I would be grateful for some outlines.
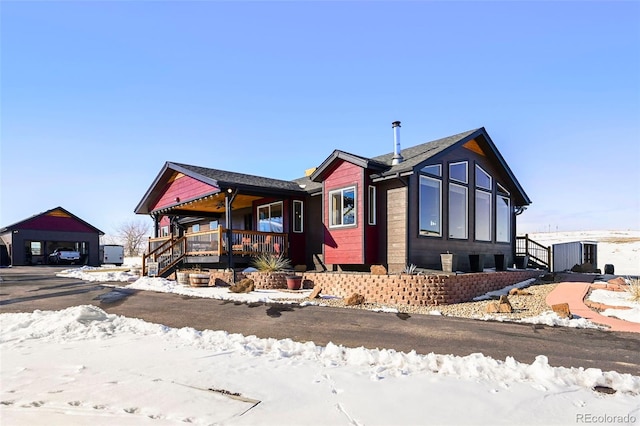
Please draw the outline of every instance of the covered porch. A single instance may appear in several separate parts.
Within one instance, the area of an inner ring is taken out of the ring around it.
[[[170,235],[163,237],[149,238],[147,250],[142,259],[142,266],[144,273],[148,274],[148,266],[150,262],[157,263],[158,275],[162,275],[180,263],[187,264],[213,264],[224,263],[231,268],[240,262],[246,263],[253,257],[263,254],[268,254],[288,256],[288,235],[284,233],[253,231],[249,230],[231,229],[220,226],[214,230],[195,232],[188,232],[181,236]]]

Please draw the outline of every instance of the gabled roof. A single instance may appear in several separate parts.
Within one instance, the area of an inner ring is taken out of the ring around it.
[[[162,169],[134,210],[138,214],[145,214],[150,213],[148,203],[152,202],[160,196],[164,188],[160,183],[169,179],[174,173],[178,172],[217,188],[213,193],[223,191],[228,188],[236,189],[242,192],[260,195],[285,194],[304,194],[305,192],[296,182],[276,179],[228,171],[172,162],[166,162]]]
[[[485,131],[481,128],[464,132],[418,145],[407,148],[401,150],[401,154],[404,159],[402,162],[396,165],[392,165],[393,153],[384,154],[373,158],[373,160],[387,165],[387,169],[380,173],[379,176],[388,176],[413,170],[414,167],[434,156],[459,143],[472,139],[479,131]]]
[[[338,150],[334,150],[332,154],[313,172],[309,178],[313,181],[320,182],[324,176],[329,170],[332,164],[337,160],[343,160],[354,164],[366,169],[370,169],[374,171],[381,171],[389,167],[387,165],[379,161]]]
[[[38,217],[48,215],[53,212],[57,210],[61,211],[65,214],[77,221],[92,229],[97,233],[104,236],[104,232],[78,217],[62,207],[59,206],[46,211],[36,214],[25,219],[15,223],[7,226],[0,229],[0,233],[4,233],[8,231],[12,231],[18,229],[22,229],[21,225],[22,225]]]

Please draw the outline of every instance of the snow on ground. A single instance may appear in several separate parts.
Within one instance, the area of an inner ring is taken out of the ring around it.
[[[218,331],[199,331],[189,328],[178,329],[106,313],[95,306],[76,306],[64,310],[0,314],[1,377],[0,414],[4,425],[113,425],[230,424],[245,425],[297,424],[366,425],[414,424],[462,425],[517,424],[563,425],[585,423],[640,424],[640,377],[595,369],[551,367],[542,355],[529,365],[512,359],[496,360],[477,353],[464,357],[448,355],[405,353],[382,349],[347,348],[331,344],[324,347],[288,340],[263,339]],[[611,395],[593,391],[594,386],[605,386],[618,391]]]
[[[625,231],[615,230],[610,231],[583,231],[561,232],[533,233],[528,234],[531,239],[544,245],[549,246],[553,244],[578,241],[598,241],[597,255],[598,263],[597,268],[604,270],[604,265],[609,264],[614,265],[614,271],[616,275],[621,275],[640,276],[640,230],[629,230]]]
[[[622,320],[633,322],[640,323],[640,302],[632,300],[630,292],[618,292],[601,289],[597,289],[591,291],[588,297],[589,300],[614,307],[628,307],[631,309],[623,309],[609,308],[599,313],[603,315],[611,317],[615,317]]]
[[[595,369],[552,367],[542,354],[530,365],[510,358],[500,361],[477,353],[462,358],[450,355],[403,353],[388,349],[347,348],[331,344],[323,348],[314,344],[244,336],[221,331],[178,329],[106,313],[95,306],[78,306],[59,311],[0,314],[0,418],[5,425],[127,425],[220,424],[255,425],[286,424],[377,425],[406,424],[471,425],[562,425],[586,423],[640,424],[640,377]],[[288,292],[267,291],[246,295],[231,294],[226,288],[189,288],[161,278],[144,278],[136,280],[120,271],[99,271],[80,268],[64,271],[63,275],[95,281],[119,282],[128,287],[154,291],[177,292],[191,296],[267,302],[294,295]],[[550,313],[524,321],[553,325],[592,327],[585,319],[564,320]],[[605,394],[593,390],[596,385],[616,389],[616,394]],[[299,292],[299,297],[306,297],[309,292]]]

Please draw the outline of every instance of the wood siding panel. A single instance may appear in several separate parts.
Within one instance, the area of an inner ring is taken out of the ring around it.
[[[22,223],[17,227],[21,229],[39,230],[46,231],[50,230],[66,232],[85,232],[98,234],[96,230],[79,221],[72,217],[53,214],[55,215],[43,215],[35,217]]]
[[[366,220],[364,213],[363,168],[347,162],[340,161],[326,178],[324,184],[324,200],[323,207],[325,228],[324,243],[324,250],[325,264],[364,264],[364,224]],[[330,228],[330,200],[329,191],[354,186],[356,190],[356,225],[342,228]]]
[[[386,226],[387,228],[387,261],[389,272],[396,272],[405,267],[407,260],[407,210],[408,206],[407,191],[406,186],[401,188],[389,189],[386,194],[387,198]]]
[[[202,182],[188,176],[181,175],[176,177],[166,184],[165,188],[162,193],[157,202],[154,203],[150,209],[152,211],[176,204],[176,198],[178,198],[182,201],[193,199],[213,192],[219,188]]]

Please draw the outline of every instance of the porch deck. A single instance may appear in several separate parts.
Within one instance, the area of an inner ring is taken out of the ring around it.
[[[206,263],[208,259],[213,263],[218,262],[221,256],[246,256],[251,257],[266,253],[288,256],[288,234],[280,233],[240,230],[235,229],[229,230],[221,226],[214,230],[188,233],[180,237],[170,236],[149,239],[147,253],[143,254],[142,265],[143,270],[146,275],[149,262],[156,262],[158,266],[158,276],[162,274],[173,267],[181,261],[193,258],[198,263]]]

